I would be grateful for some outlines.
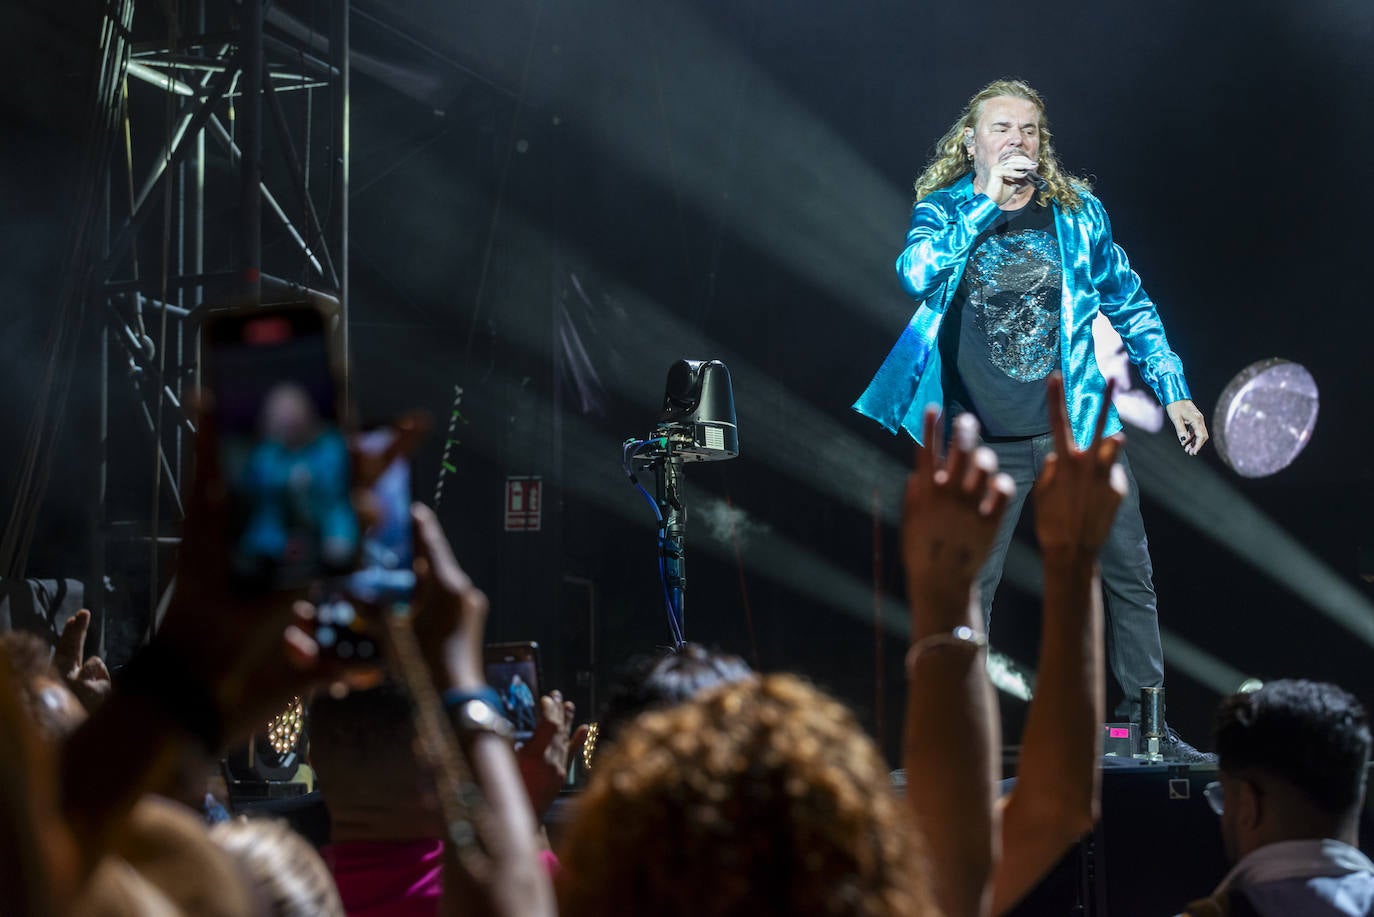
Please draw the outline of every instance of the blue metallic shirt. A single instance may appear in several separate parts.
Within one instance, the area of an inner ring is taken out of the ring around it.
[[[1123,339],[1128,355],[1163,404],[1190,398],[1180,358],[1171,350],[1156,309],[1121,248],[1113,242],[1106,210],[1094,196],[1080,189],[1083,207],[1071,212],[1052,202],[1062,272],[1058,359],[1064,377],[1068,412],[1075,439],[1080,448],[1090,443],[1095,421],[1104,399],[1105,382],[1094,357],[1092,322],[1099,310],[1106,315]],[[898,340],[853,408],[894,433],[903,428],[919,442],[923,410],[930,403],[945,408],[938,340],[942,319],[953,300],[980,234],[997,220],[1001,211],[991,199],[973,191],[971,173],[916,203],[907,241],[896,265],[901,284],[919,305]],[[1107,435],[1122,429],[1115,409],[1108,405]]]

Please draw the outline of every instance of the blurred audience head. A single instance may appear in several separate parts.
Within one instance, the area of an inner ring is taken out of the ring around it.
[[[0,653],[6,656],[16,679],[20,698],[28,715],[46,741],[58,742],[70,735],[87,717],[86,710],[53,666],[51,649],[46,641],[33,634],[15,631],[0,635]]]
[[[566,917],[639,913],[667,915],[891,915],[932,914],[917,836],[892,792],[884,759],[846,707],[793,676],[776,675],[724,684],[691,701],[644,714],[625,727],[615,744],[600,757],[561,852],[560,911]]]
[[[614,740],[630,721],[645,711],[666,708],[691,699],[708,689],[749,679],[754,673],[740,657],[707,649],[697,644],[688,643],[681,650],[663,655],[636,657],[626,666],[613,689],[598,721],[598,744],[603,747]]]
[[[236,862],[251,884],[262,912],[273,917],[342,917],[344,910],[332,877],[322,858],[308,842],[281,820],[260,818],[240,818],[212,826],[209,837]]]
[[[155,795],[145,795],[133,806],[127,823],[114,842],[111,853],[134,870],[179,908],[179,913],[201,915],[205,917],[256,917],[262,912],[246,875],[229,855],[211,841],[204,823],[198,813],[183,805]]]
[[[38,736],[24,691],[9,654],[0,652],[0,750],[0,831],[0,891],[6,912],[43,915],[63,913],[75,886],[77,859],[73,836],[59,816],[56,765],[50,745]]]
[[[1258,848],[1277,841],[1328,837],[1353,841],[1365,789],[1365,774],[1371,751],[1371,732],[1365,710],[1353,696],[1334,685],[1304,680],[1272,681],[1256,692],[1232,695],[1220,704],[1214,732],[1224,799],[1221,830],[1230,856],[1237,859]]]
[[[417,754],[410,700],[403,687],[389,680],[376,688],[351,692],[339,699],[321,692],[310,707],[310,763],[319,776],[321,790],[330,814],[332,842],[440,838],[441,828],[432,777]]]

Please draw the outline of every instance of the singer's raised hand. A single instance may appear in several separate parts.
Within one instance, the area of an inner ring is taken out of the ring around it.
[[[1026,154],[1014,153],[992,165],[989,171],[986,187],[981,192],[1000,206],[1006,203],[1027,187],[1027,174],[1034,171],[1037,166],[1036,162]]]

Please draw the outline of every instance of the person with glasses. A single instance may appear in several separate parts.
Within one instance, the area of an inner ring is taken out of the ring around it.
[[[1210,896],[1189,904],[1182,917],[1309,917],[1367,917],[1374,914],[1374,863],[1357,848],[1358,827],[1371,751],[1371,731],[1365,711],[1357,699],[1335,685],[1302,680],[1273,681],[1254,693],[1233,695],[1222,702],[1217,715],[1215,735],[1220,777],[1204,789],[1205,798],[1218,816],[1227,856],[1235,865]]]

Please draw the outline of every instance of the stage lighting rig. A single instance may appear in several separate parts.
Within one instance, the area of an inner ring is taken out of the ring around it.
[[[718,360],[698,361],[683,359],[672,365],[668,371],[663,406],[654,434],[648,439],[627,439],[622,446],[623,467],[632,484],[643,494],[653,509],[658,523],[659,569],[674,650],[685,646],[685,540],[686,512],[680,489],[682,467],[685,462],[721,461],[738,457],[739,445],[731,377],[726,366]],[[635,471],[652,470],[656,482],[653,495],[640,483]]]

